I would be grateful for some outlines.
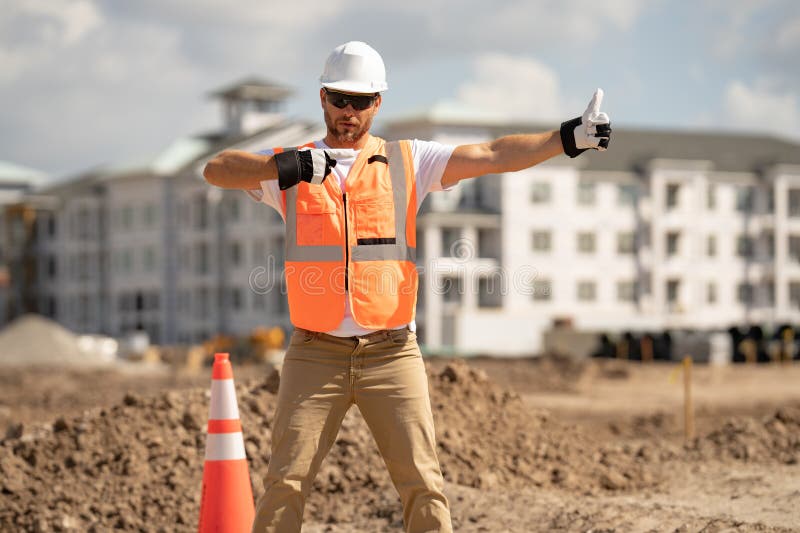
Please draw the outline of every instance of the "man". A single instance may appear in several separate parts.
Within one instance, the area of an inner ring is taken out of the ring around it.
[[[371,431],[402,501],[405,529],[410,532],[452,532],[448,500],[443,493],[443,480],[436,453],[433,423],[425,369],[416,340],[414,318],[418,280],[415,262],[416,212],[428,192],[451,188],[464,178],[522,170],[565,152],[573,158],[586,149],[606,150],[611,132],[608,115],[599,111],[603,91],[597,90],[584,116],[563,123],[559,131],[503,137],[488,143],[455,146],[419,141],[386,142],[368,133],[387,89],[384,64],[378,53],[363,42],[350,42],[336,48],[327,59],[321,78],[320,101],[327,129],[326,137],[298,149],[273,149],[256,154],[226,150],[209,162],[204,173],[210,185],[241,189],[279,211],[286,222],[286,275],[291,320],[295,328],[284,361],[272,434],[272,453],[252,531],[300,532],[304,503],[319,467],[334,441],[345,413],[355,403]]]

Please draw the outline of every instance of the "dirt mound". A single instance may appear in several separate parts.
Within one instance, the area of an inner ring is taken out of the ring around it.
[[[194,531],[198,514],[208,403],[208,390],[201,388],[152,396],[127,394],[117,406],[85,412],[75,418],[60,418],[51,423],[14,426],[0,445],[0,531],[102,531],[111,530]],[[676,458],[675,451],[656,445],[609,445],[596,442],[593,436],[553,419],[547,412],[529,409],[517,395],[492,383],[483,372],[455,361],[434,372],[429,369],[429,383],[438,433],[439,453],[445,477],[451,482],[480,489],[519,489],[532,486],[558,488],[578,495],[642,488],[657,483],[665,461]],[[308,504],[307,517],[317,523],[349,523],[362,519],[380,519],[395,527],[401,523],[401,507],[373,441],[357,410],[353,409],[346,417],[334,447],[322,467]],[[259,495],[270,452],[270,428],[279,376],[275,376],[238,382],[237,392],[255,493]],[[778,435],[781,423],[790,442],[798,443],[798,412],[789,409],[763,425]],[[710,436],[698,446],[712,446],[715,437]]]
[[[589,366],[588,360],[560,354],[550,353],[542,356],[536,359],[537,390],[559,392],[573,391],[580,380],[586,372]]]
[[[754,462],[777,462],[787,464],[797,464],[800,460],[800,406],[789,406],[778,409],[773,415],[762,419],[744,418],[732,418],[725,422],[720,428],[713,431],[703,438],[696,441],[692,450],[704,458],[722,459],[726,458]]]
[[[87,367],[92,366],[102,366],[110,363],[108,358],[93,350],[83,349],[77,335],[53,321],[35,314],[28,314],[17,319],[0,331],[0,366],[19,366],[54,365]]]
[[[518,391],[531,392],[575,392],[588,379],[603,377],[614,379],[623,379],[627,377],[627,370],[621,362],[583,359],[554,353],[549,353],[538,357],[526,358],[501,358],[477,357],[469,359],[470,366],[485,370],[492,380]],[[438,368],[450,363],[450,359],[434,362]]]

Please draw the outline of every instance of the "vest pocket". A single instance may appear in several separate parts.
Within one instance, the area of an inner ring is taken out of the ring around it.
[[[309,191],[298,198],[296,203],[297,227],[297,245],[303,246],[320,245],[326,245],[326,235],[330,233],[330,228],[335,216],[335,206],[331,199],[324,193],[319,193]]]
[[[390,195],[380,197],[366,198],[354,203],[355,235],[358,244],[383,244],[394,243],[395,237],[395,217],[393,200]]]

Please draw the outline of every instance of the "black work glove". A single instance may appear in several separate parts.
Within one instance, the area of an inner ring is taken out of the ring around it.
[[[321,184],[330,173],[331,169],[335,167],[336,161],[330,154],[336,155],[342,151],[317,149],[305,149],[303,150],[289,150],[274,155],[278,173],[279,189],[285,190],[303,181],[316,185]]]

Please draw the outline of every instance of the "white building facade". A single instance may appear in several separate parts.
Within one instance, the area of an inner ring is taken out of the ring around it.
[[[562,156],[524,171],[463,181],[451,191],[429,194],[417,221],[418,263],[421,275],[417,319],[418,334],[427,352],[479,353],[513,356],[540,352],[544,332],[561,322],[580,330],[613,333],[685,329],[717,330],[752,324],[768,326],[800,322],[800,146],[776,139],[758,136],[624,130],[616,127],[610,150],[569,159]],[[38,207],[34,247],[38,263],[33,310],[49,315],[75,331],[119,335],[142,329],[157,343],[198,343],[218,333],[244,335],[257,326],[291,327],[282,283],[284,224],[277,212],[237,191],[223,191],[207,185],[200,172],[212,154],[228,148],[253,151],[276,146],[295,146],[324,136],[324,126],[285,118],[279,110],[289,91],[273,84],[250,80],[215,93],[223,102],[225,125],[220,131],[179,140],[150,161],[125,168],[103,168],[37,191],[28,200]],[[431,114],[388,123],[379,134],[388,138],[423,138],[450,144],[482,142],[507,133],[553,129],[555,125],[515,125],[439,116]]]

